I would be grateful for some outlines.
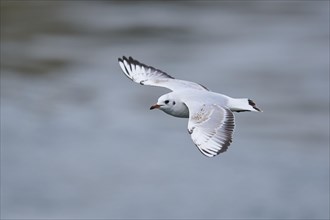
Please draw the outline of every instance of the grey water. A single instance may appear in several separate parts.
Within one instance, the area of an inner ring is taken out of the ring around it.
[[[1,3],[1,219],[174,219],[329,219],[329,1],[319,1],[132,1],[3,1]],[[138,85],[128,80],[120,70],[117,60],[122,55],[132,56],[142,62],[160,69],[177,78],[201,83],[213,91],[236,97],[252,98],[264,112],[235,114],[236,125],[233,142],[227,152],[210,159],[202,155],[194,145],[187,131],[187,120],[171,117],[160,111],[149,111],[149,107],[169,90]]]

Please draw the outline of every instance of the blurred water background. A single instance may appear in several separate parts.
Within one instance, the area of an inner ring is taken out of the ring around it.
[[[147,218],[248,219],[329,219],[329,1],[80,1],[1,1],[1,219],[96,219]],[[121,55],[130,56],[164,71],[177,78],[198,82],[212,90],[234,97],[248,97],[254,99],[264,113],[236,113],[236,127],[233,144],[227,152],[211,159],[204,157],[193,144],[186,130],[188,120],[171,117],[160,111],[149,111],[149,107],[156,102],[158,97],[168,91],[161,88],[143,87],[128,80],[120,70],[117,59]]]

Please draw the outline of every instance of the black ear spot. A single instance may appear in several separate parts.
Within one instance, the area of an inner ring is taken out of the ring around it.
[[[169,100],[165,100],[165,102],[163,103],[168,104],[169,102]]]
[[[175,103],[177,102],[173,101],[173,105],[177,104]]]

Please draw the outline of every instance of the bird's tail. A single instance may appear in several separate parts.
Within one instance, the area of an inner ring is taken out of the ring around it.
[[[255,102],[250,99],[245,98],[241,98],[235,99],[233,98],[229,101],[228,106],[231,111],[238,112],[250,111],[257,112],[262,112],[262,110],[257,107],[255,103]]]

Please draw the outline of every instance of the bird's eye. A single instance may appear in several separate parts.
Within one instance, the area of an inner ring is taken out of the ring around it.
[[[177,102],[173,101],[173,105],[177,104],[175,103]]]
[[[165,100],[165,102],[163,103],[168,104],[169,102],[169,100]]]

